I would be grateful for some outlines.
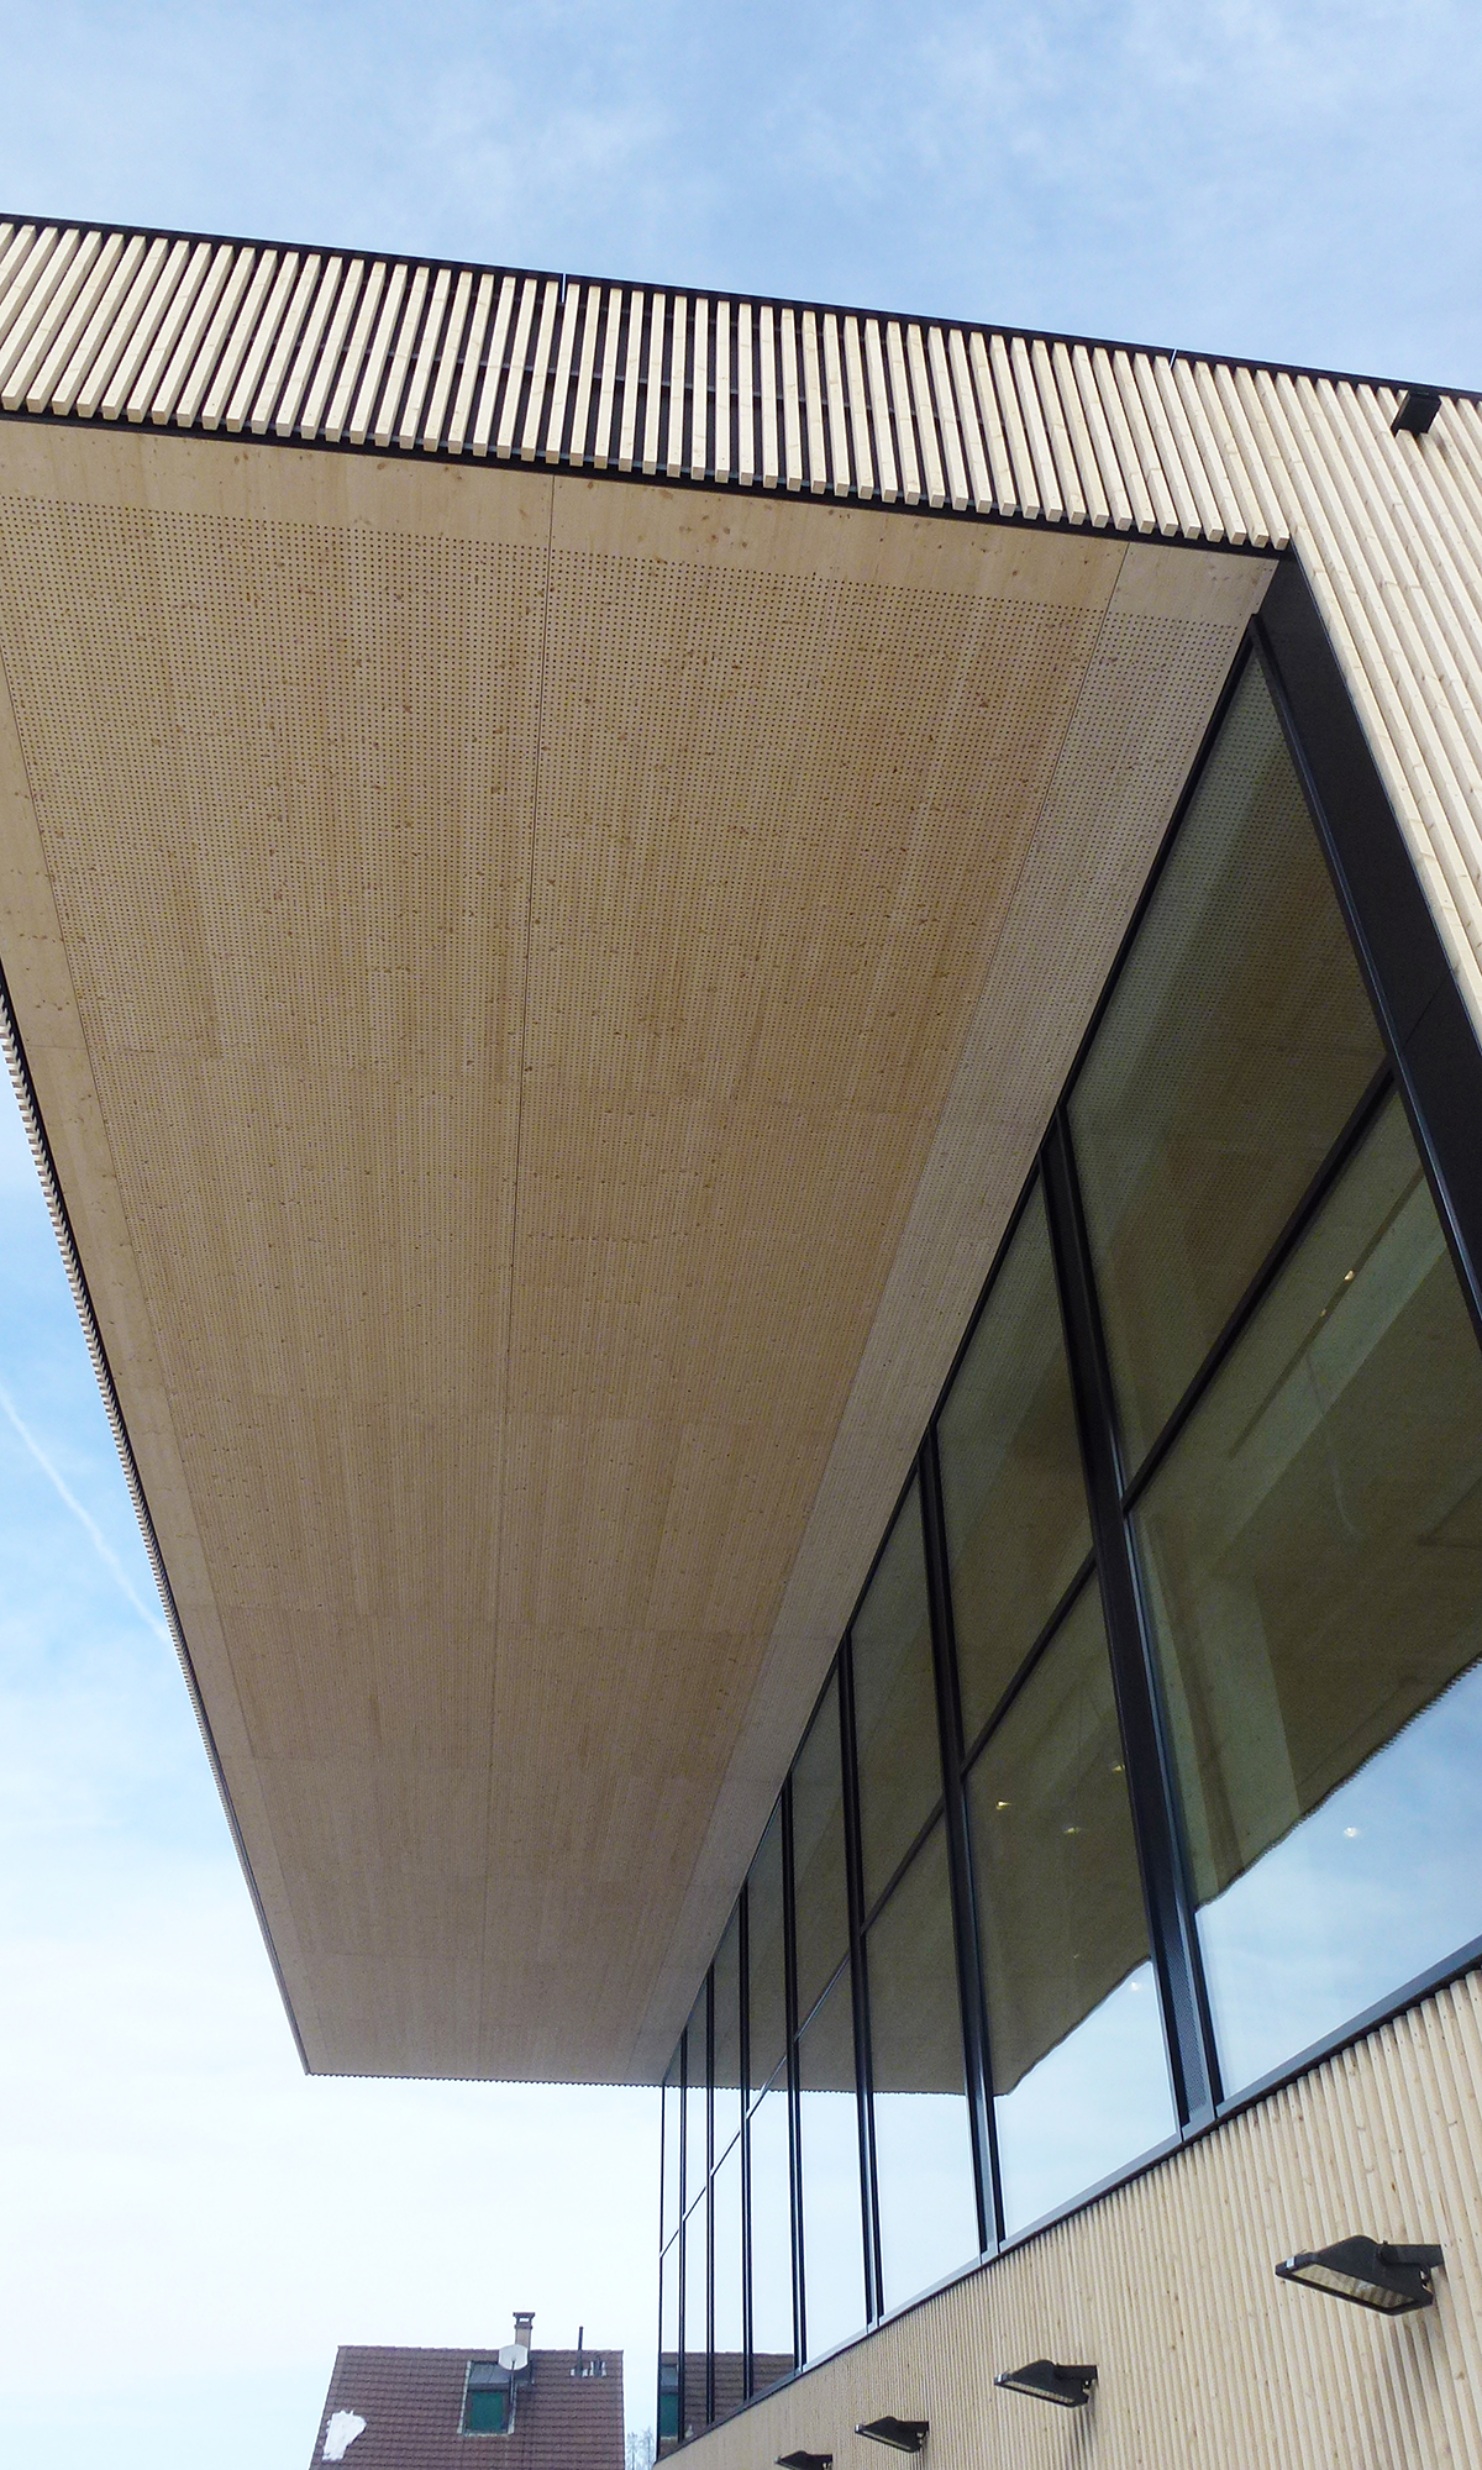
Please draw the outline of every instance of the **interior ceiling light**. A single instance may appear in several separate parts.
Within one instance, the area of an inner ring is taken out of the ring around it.
[[[929,2430],[929,2421],[901,2420],[890,2414],[871,2422],[856,2425],[855,2433],[904,2453],[919,2454],[924,2450]]]
[[[994,2380],[998,2387],[1049,2401],[1063,2407],[1078,2408],[1089,2402],[1098,2374],[1096,2365],[1067,2365],[1040,2358],[1018,2369],[997,2374]]]
[[[1295,2253],[1274,2267],[1278,2276],[1388,2315],[1414,2311],[1435,2304],[1430,2273],[1443,2262],[1443,2250],[1435,2244],[1401,2245],[1378,2242],[1357,2234],[1319,2251]]]
[[[832,2470],[833,2458],[831,2453],[817,2453],[805,2450],[798,2450],[776,2458],[778,2470]]]

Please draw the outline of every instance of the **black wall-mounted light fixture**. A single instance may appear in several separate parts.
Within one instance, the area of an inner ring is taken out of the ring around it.
[[[805,2450],[798,2450],[777,2458],[777,2470],[832,2470],[833,2458],[832,2453],[817,2453]]]
[[[1411,387],[1403,393],[1400,404],[1391,425],[1393,434],[1408,434],[1419,437],[1428,433],[1440,409],[1442,398],[1437,390],[1424,387]]]
[[[1443,2250],[1435,2244],[1395,2245],[1355,2235],[1319,2251],[1295,2253],[1274,2267],[1278,2276],[1378,2312],[1393,2314],[1415,2311],[1435,2304],[1430,2273],[1443,2263]]]
[[[925,2449],[929,2428],[929,2421],[904,2420],[888,2414],[872,2422],[856,2425],[857,2434],[904,2453],[919,2454]]]
[[[1078,2408],[1088,2403],[1097,2380],[1097,2367],[1093,2365],[1067,2365],[1041,2358],[1015,2370],[1001,2372],[993,2379],[998,2387],[1055,2403],[1061,2407]]]

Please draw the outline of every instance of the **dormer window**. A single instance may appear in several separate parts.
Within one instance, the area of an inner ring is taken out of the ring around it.
[[[501,2434],[509,2432],[513,2419],[512,2372],[498,2362],[476,2360],[468,2364],[461,2432],[468,2435]]]

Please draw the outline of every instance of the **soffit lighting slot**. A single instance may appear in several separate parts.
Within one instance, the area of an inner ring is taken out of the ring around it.
[[[1421,437],[1428,433],[1440,409],[1442,398],[1438,390],[1422,387],[1411,387],[1403,393],[1399,407],[1391,424],[1393,433]]]
[[[1040,2358],[1016,2370],[1001,2372],[994,2377],[995,2385],[1006,2390],[1025,2394],[1069,2408],[1083,2407],[1088,2403],[1097,2380],[1098,2370],[1094,2364],[1068,2365]]]
[[[859,2435],[904,2453],[919,2454],[924,2451],[929,2430],[929,2421],[903,2420],[892,2415],[886,2415],[874,2421],[857,2425],[855,2431]]]
[[[1443,2264],[1443,2250],[1435,2244],[1401,2245],[1379,2242],[1357,2234],[1319,2251],[1297,2252],[1274,2267],[1278,2276],[1386,2315],[1410,2312],[1434,2305],[1431,2271]]]

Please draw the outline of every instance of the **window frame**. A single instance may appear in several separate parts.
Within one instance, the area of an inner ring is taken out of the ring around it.
[[[844,1835],[861,2181],[865,2323],[844,2348],[902,2309],[884,2307],[874,2120],[866,1936],[940,1818],[944,1817],[980,2251],[936,2286],[942,2287],[1076,2211],[1482,1962],[1482,1935],[1259,2079],[1227,2095],[1220,2078],[1168,1720],[1135,1542],[1135,1508],[1393,1090],[1399,1091],[1476,1336],[1482,1333],[1482,1050],[1309,589],[1291,557],[1282,562],[1232,661],[1171,818],[889,1516],[842,1638],[798,1739],[804,1740],[835,1686],[843,1763]],[[1070,1100],[1233,703],[1253,665],[1268,690],[1377,1023],[1384,1059],[1129,1479],[1122,1465],[1111,1371],[1070,1132]],[[990,2023],[984,1992],[966,1774],[1083,1587],[1092,1582],[1100,1594],[1176,2116],[1174,2134],[1035,2222],[1005,2233],[993,2108]],[[938,1434],[943,1409],[1036,1187],[1043,1196],[1090,1523],[1091,1548],[994,1709],[969,1742],[963,1735]],[[913,1488],[918,1486],[943,1794],[871,1905],[865,1905],[852,1628]],[[782,1844],[786,2057],[792,2224],[794,2378],[819,2362],[805,2358],[807,2260],[802,2215],[797,1951],[791,1774],[777,1802]],[[744,2393],[755,2397],[752,2290],[748,1905],[745,1885],[738,1901],[741,1966]],[[843,1962],[811,2005],[816,2014]]]

